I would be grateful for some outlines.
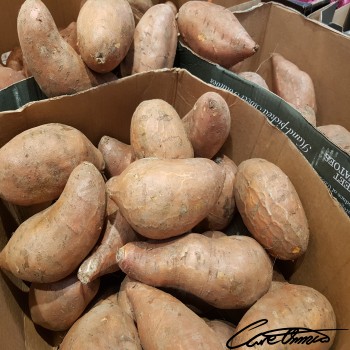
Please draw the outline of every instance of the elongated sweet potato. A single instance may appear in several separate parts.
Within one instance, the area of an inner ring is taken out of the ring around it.
[[[108,136],[104,136],[99,140],[98,148],[102,154],[105,162],[105,171],[107,176],[111,177],[119,175],[123,170],[135,160],[135,157],[133,149],[130,145],[124,143],[114,138]]]
[[[233,334],[235,329],[235,325],[227,321],[220,320],[216,319],[212,320],[206,320],[207,325],[217,334],[222,344],[223,348],[223,349],[227,349],[226,345],[228,340],[231,338]]]
[[[277,282],[273,282],[274,287],[253,305],[245,314],[238,325],[230,343],[231,348],[235,348],[246,350],[253,348],[267,348],[273,350],[287,349],[290,350],[326,350],[330,349],[335,337],[336,331],[332,331],[336,326],[336,319],[332,306],[324,295],[310,287],[299,285]]]
[[[83,60],[89,68],[97,72],[102,73],[110,72],[119,65],[126,55],[132,42],[135,28],[135,24],[132,10],[127,0],[87,0],[80,10],[77,20],[77,34],[79,51]]]
[[[262,76],[255,72],[247,71],[239,73],[238,74],[239,76],[256,84],[268,90],[269,90],[269,88],[266,82],[263,78]]]
[[[154,5],[152,1],[150,0],[128,0],[129,3],[131,7],[133,13],[135,24],[136,26],[144,14],[148,9]]]
[[[314,126],[316,126],[317,122],[316,114],[313,108],[307,105],[303,107],[298,107],[292,104],[291,104],[308,122]]]
[[[32,283],[29,292],[29,308],[32,321],[37,324],[47,329],[55,331],[63,331],[69,329],[73,324],[81,315],[87,306],[98,292],[100,282],[98,278],[91,283],[84,285],[78,280],[75,273],[74,273],[59,281],[51,283]]]
[[[274,53],[272,56],[273,86],[271,90],[288,102],[299,108],[311,107],[316,114],[317,111],[317,107],[315,91],[312,79],[307,73],[303,71],[296,65],[280,54]]]
[[[27,68],[33,76],[46,96],[51,97],[68,94],[72,94],[92,87],[98,84],[88,70],[82,59],[66,41],[62,38],[49,10],[41,0],[26,0],[22,5],[19,11],[17,19],[17,28],[19,40],[23,55]]]
[[[317,127],[317,129],[336,145],[342,149],[349,154],[350,154],[350,133],[347,129],[340,125],[332,124],[327,124],[329,125],[325,125]]]
[[[193,146],[195,157],[203,157],[211,159],[220,149],[226,140],[229,134],[231,125],[231,118],[228,106],[225,100],[216,92],[208,92],[200,96],[191,110],[183,117],[182,121],[184,125],[190,141]]]
[[[309,239],[309,233],[308,222],[301,202],[299,196],[290,180],[284,172],[278,167],[265,159],[253,158],[244,161],[239,164],[235,183],[235,198],[237,207],[242,217],[244,223],[250,232],[267,250],[274,257],[285,260],[293,260],[304,254],[307,248]]]
[[[115,258],[116,251],[128,242],[139,240],[136,234],[122,215],[118,209],[107,216],[107,222],[101,243],[100,243],[95,251],[88,257],[84,261],[80,266],[78,272],[78,277],[81,282],[85,284],[90,282],[103,275],[117,271],[119,268]],[[107,199],[107,201],[111,201],[111,199]]]
[[[103,170],[104,166],[104,161],[101,153],[89,140],[82,132],[70,126],[58,123],[48,123],[24,131],[13,138],[0,149],[0,197],[12,203],[20,205],[28,205],[46,202],[58,198],[62,191],[72,170],[83,161],[87,161],[93,163],[99,170]]]
[[[140,103],[133,114],[130,127],[130,142],[135,154],[136,158],[156,157],[159,158],[190,158],[194,156],[192,145],[186,133],[184,125],[175,109],[166,101],[159,99],[146,100]]]
[[[26,76],[20,71],[15,70],[11,68],[7,67],[0,66],[0,89],[3,89],[9,86],[22,80],[26,79]]]
[[[234,186],[235,178],[237,170],[237,166],[231,159],[224,155],[216,158],[215,162],[224,167],[225,171],[225,181],[220,195],[216,203],[213,208],[208,215],[196,228],[200,228],[201,231],[206,230],[223,230],[228,226],[232,219],[234,215],[236,208],[234,196]]]
[[[192,233],[163,243],[129,242],[117,252],[117,261],[120,267],[128,276],[143,283],[157,287],[171,287],[186,291],[198,297],[216,308],[227,309],[236,309],[250,306],[269,290],[272,279],[272,266],[269,256],[261,245],[252,238],[243,236],[231,236],[212,238],[200,234]]]
[[[127,283],[126,292],[134,311],[138,332],[143,350],[170,350],[191,349],[214,350],[221,350],[223,349],[219,339],[215,332],[197,315],[177,299],[169,294],[152,287],[136,282]]]
[[[228,68],[245,59],[253,55],[258,50],[259,46],[250,36],[232,12],[224,7],[213,3],[202,1],[188,1],[181,6],[178,12],[177,22],[180,35],[182,40],[186,44],[196,53],[204,58],[209,60],[222,66]]]
[[[105,350],[114,349],[137,350],[142,350],[136,327],[132,319],[122,311],[118,304],[116,294],[100,302],[86,313],[79,319],[74,324],[67,333],[60,346],[60,350]]]
[[[205,218],[216,202],[220,194],[224,182],[225,176],[223,168],[212,161],[204,158],[172,159],[143,158],[135,161],[120,175],[110,179],[107,191],[112,199],[116,202],[121,212],[136,232],[146,237],[157,239],[167,238],[185,233]]]
[[[79,50],[77,42],[77,23],[74,21],[73,21],[66,27],[60,30],[59,29],[60,34],[65,41],[79,54],[80,53]]]
[[[106,195],[104,179],[94,165],[88,162],[83,162],[72,171],[62,194],[56,202],[48,208],[36,214],[25,221],[18,227],[0,254],[0,267],[9,271],[17,277],[30,282],[47,283],[58,281],[66,277],[74,271],[95,245],[99,237],[102,228],[106,203]]]
[[[134,38],[134,52],[132,74],[163,68],[173,68],[177,45],[177,27],[174,13],[171,7],[165,4],[158,4],[149,8],[139,21],[135,29]]]

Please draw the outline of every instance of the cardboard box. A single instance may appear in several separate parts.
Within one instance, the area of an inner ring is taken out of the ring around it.
[[[306,16],[308,16],[314,12],[319,10],[320,9],[321,9],[330,3],[330,0],[317,0],[310,2],[311,1],[290,0],[275,0],[275,2],[279,3],[294,9]],[[262,0],[265,2],[269,2],[269,0]]]
[[[348,38],[318,23],[307,19],[296,11],[285,6],[274,3],[263,4],[244,12],[235,12],[239,20],[253,38],[260,46],[259,51],[251,57],[243,61],[240,71],[257,71],[262,72],[261,66],[266,68],[262,74],[271,87],[271,70],[269,64],[271,53],[278,52],[310,74],[315,86],[318,111],[317,116],[318,125],[339,124],[350,130],[350,120],[347,115],[350,108],[350,100],[344,87],[348,85],[350,74],[350,67],[347,63],[350,50],[350,42]],[[186,69],[206,82],[236,94],[264,113],[268,120],[286,134],[298,148],[324,181],[347,213],[350,215],[350,183],[347,178],[350,173],[350,157],[326,138],[310,124],[294,109],[286,102],[270,91],[246,80],[214,63],[208,61],[201,58],[183,44],[179,43],[175,66]]]
[[[350,328],[350,303],[348,296],[350,287],[349,272],[350,220],[340,206],[332,197],[326,187],[317,174],[291,141],[275,127],[271,125],[262,113],[233,94],[204,83],[184,70],[174,69],[139,74],[71,96],[66,96],[32,103],[14,112],[0,112],[0,147],[17,134],[31,127],[50,122],[58,122],[67,124],[82,130],[96,146],[103,134],[115,137],[124,142],[129,142],[129,127],[132,114],[141,101],[154,98],[164,99],[175,107],[181,117],[190,110],[199,96],[208,91],[215,91],[222,95],[229,105],[232,118],[232,126],[230,135],[222,150],[226,154],[238,164],[245,159],[256,157],[264,158],[278,165],[289,177],[299,194],[308,219],[311,237],[308,250],[304,257],[290,267],[290,282],[311,286],[322,292],[331,302],[336,312],[338,328]],[[42,350],[51,349],[61,341],[63,335],[45,332],[39,327],[35,327],[28,317],[27,300],[28,285],[17,280],[7,273],[1,272],[0,281],[0,336],[2,349],[31,350]],[[4,203],[0,201],[0,235],[1,249],[17,225]],[[333,349],[338,350],[346,350],[350,341],[350,331],[339,331]]]

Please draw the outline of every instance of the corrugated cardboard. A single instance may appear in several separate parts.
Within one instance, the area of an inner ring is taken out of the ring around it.
[[[207,91],[215,91],[222,95],[229,105],[232,119],[232,126],[230,135],[222,150],[238,164],[243,160],[254,157],[264,158],[277,164],[288,175],[299,194],[309,222],[311,236],[309,248],[306,254],[291,270],[291,282],[312,286],[327,296],[335,309],[339,328],[350,328],[350,302],[348,298],[350,287],[349,272],[350,220],[340,206],[332,197],[323,182],[291,141],[281,132],[269,123],[263,114],[233,94],[204,83],[184,70],[174,69],[138,74],[79,94],[35,102],[24,107],[15,112],[0,113],[0,147],[21,131],[41,124],[51,122],[58,122],[67,124],[77,128],[86,134],[96,146],[102,135],[108,135],[119,139],[124,142],[129,142],[129,127],[132,114],[140,102],[147,99],[160,98],[174,105],[180,116],[184,116],[192,107],[198,97]],[[1,312],[0,323],[1,349],[8,350],[44,350],[53,348],[62,336],[44,332],[38,327],[34,327],[26,315],[26,285],[2,274],[0,278],[0,302]],[[6,243],[7,238],[15,228],[16,224],[3,202],[0,206],[1,230],[0,234],[2,244]],[[350,332],[344,331],[337,335],[334,350],[347,350],[350,343]]]

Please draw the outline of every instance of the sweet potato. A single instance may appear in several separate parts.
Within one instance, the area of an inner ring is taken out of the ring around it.
[[[178,9],[174,2],[173,2],[169,0],[164,2],[166,5],[170,6],[172,10],[174,13],[174,15],[176,15],[178,11]]]
[[[67,94],[72,94],[92,87],[96,85],[94,78],[89,72],[82,59],[66,41],[62,38],[49,10],[41,0],[26,0],[22,5],[19,11],[17,19],[17,29],[20,44],[27,67],[47,97],[52,97]]]
[[[245,72],[238,73],[239,76],[260,86],[268,90],[269,90],[269,88],[266,82],[262,76],[255,72],[247,71],[243,71]]]
[[[29,308],[32,321],[37,324],[47,329],[55,331],[63,331],[69,329],[73,324],[81,315],[87,306],[95,296],[99,290],[100,280],[97,279],[88,284],[84,285],[78,280],[75,273],[74,273],[59,281],[51,283],[32,283],[29,292]]]
[[[340,148],[344,150],[346,153],[350,154],[350,133],[347,129],[340,125],[332,124],[327,124],[329,125],[325,125],[317,127],[318,131],[319,131],[323,134],[331,141]]]
[[[88,257],[84,261],[80,266],[78,272],[78,277],[81,282],[85,284],[90,282],[103,275],[117,271],[119,268],[115,258],[115,254],[117,250],[130,241],[138,241],[136,234],[128,223],[118,209],[108,215],[107,222],[101,243],[100,243],[95,251]],[[107,201],[111,201],[111,199],[107,199]]]
[[[3,89],[9,86],[22,80],[26,79],[26,77],[21,71],[17,71],[11,68],[7,67],[0,66],[0,89]]]
[[[244,350],[251,349],[254,344],[254,348],[267,348],[273,350],[287,349],[290,350],[329,350],[333,342],[336,332],[331,330],[336,327],[336,319],[332,306],[324,295],[310,287],[299,285],[285,283],[273,282],[274,287],[253,305],[245,314],[237,326],[235,333],[230,346]]]
[[[235,325],[227,321],[220,320],[216,319],[212,320],[206,320],[207,325],[217,334],[222,344],[223,348],[223,349],[227,349],[226,345],[228,340],[231,338],[233,334],[235,329]]]
[[[134,151],[136,158],[156,157],[159,158],[190,158],[194,155],[192,145],[186,133],[184,125],[175,109],[167,102],[161,99],[146,100],[140,103],[133,114],[131,119],[130,132],[130,140],[131,146]]]
[[[285,100],[298,108],[302,109],[308,106],[313,109],[316,114],[317,110],[316,97],[313,82],[309,74],[303,71],[296,65],[280,54],[276,53],[272,53],[272,74],[273,84],[272,91]]]
[[[183,117],[182,121],[184,125],[190,141],[193,146],[195,157],[203,157],[211,159],[220,149],[226,140],[230,132],[231,122],[230,112],[226,102],[217,92],[207,92],[200,96],[191,110]]]
[[[77,20],[77,34],[79,51],[83,60],[89,68],[96,72],[103,73],[109,72],[116,68],[124,58],[132,42],[135,29],[135,24],[132,10],[127,0],[105,0],[101,2],[100,0],[87,0],[80,10]]]
[[[126,291],[134,312],[141,344],[144,350],[167,350],[184,349],[221,350],[223,349],[219,339],[215,332],[197,315],[177,299],[169,294],[155,288],[136,282],[131,282],[127,284]]]
[[[235,177],[237,170],[237,166],[231,159],[224,155],[216,158],[215,162],[224,167],[225,173],[225,179],[222,191],[216,203],[213,208],[208,215],[196,228],[199,228],[201,231],[206,230],[220,230],[224,229],[228,226],[232,219],[234,215],[236,208],[234,196],[234,187]]]
[[[171,159],[144,158],[134,162],[118,176],[111,178],[107,187],[107,191],[112,199],[116,202],[121,212],[136,232],[146,237],[157,239],[167,238],[185,233],[205,218],[219,197],[225,177],[223,168],[212,161],[204,158]]]
[[[174,13],[171,7],[165,4],[158,4],[149,8],[139,21],[135,29],[134,38],[134,52],[132,74],[153,70],[164,68],[173,68],[177,45],[177,27]]]
[[[67,333],[60,346],[60,350],[105,350],[114,349],[137,350],[142,350],[136,327],[132,319],[122,311],[118,304],[116,295],[113,295],[100,302],[86,313],[79,319],[74,324]]]
[[[129,3],[131,7],[133,13],[135,24],[136,26],[144,14],[148,9],[154,5],[152,1],[150,0],[128,0]]]
[[[80,53],[79,50],[77,43],[77,23],[74,21],[73,21],[66,27],[60,30],[59,29],[60,34],[65,41],[79,54]]]
[[[14,48],[9,55],[6,61],[6,67],[10,68],[16,71],[22,71],[23,69],[23,56],[21,48],[18,46]]]
[[[143,283],[157,287],[167,287],[176,288],[191,293],[209,304],[221,309],[236,309],[250,306],[269,290],[272,279],[272,266],[269,256],[261,245],[252,238],[244,236],[230,236],[215,238],[210,238],[200,234],[192,233],[163,243],[131,242],[118,250],[117,259],[119,266],[128,276]]]
[[[82,132],[70,126],[58,123],[49,123],[28,129],[17,135],[13,138],[0,149],[0,197],[12,203],[19,205],[28,205],[46,202],[58,198],[62,191],[72,170],[83,161],[87,161],[93,163],[99,170],[103,170],[104,166],[104,161],[101,153],[89,140]]]
[[[99,142],[98,147],[104,159],[105,163],[105,171],[107,176],[111,177],[119,175],[123,170],[135,160],[135,157],[133,149],[130,145],[124,143],[114,138],[107,136],[103,136]]]
[[[83,162],[72,171],[62,194],[56,202],[48,208],[36,214],[25,221],[18,227],[0,254],[0,267],[9,271],[18,278],[31,282],[46,283],[58,281],[66,277],[74,271],[95,245],[99,237],[102,227],[105,212],[106,200],[106,195],[104,179],[94,165],[88,162]]]
[[[266,160],[257,158],[253,158],[244,161],[239,164],[235,183],[235,198],[237,207],[242,217],[244,223],[250,232],[267,250],[274,257],[285,260],[293,260],[304,254],[307,248],[309,239],[309,233],[308,222],[300,199],[292,183],[285,173],[278,167],[274,164]]]
[[[292,104],[291,104],[308,122],[314,126],[316,126],[317,123],[316,114],[313,108],[309,107],[311,106],[298,107]]]
[[[196,53],[204,58],[222,66],[228,68],[245,59],[251,56],[257,52],[259,46],[250,36],[231,11],[220,5],[208,2],[200,1],[188,1],[179,8],[177,20],[178,27],[181,39],[186,44]]]
[[[201,234],[203,235],[210,238],[218,238],[227,236],[226,234],[220,231],[206,231]]]

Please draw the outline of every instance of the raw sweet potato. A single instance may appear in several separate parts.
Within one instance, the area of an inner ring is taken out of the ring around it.
[[[286,101],[301,109],[305,108],[306,106],[311,107],[316,114],[317,110],[316,97],[313,82],[309,74],[303,71],[296,65],[280,54],[276,53],[272,53],[272,74],[273,84],[272,91],[282,98]]]
[[[60,350],[107,350],[114,349],[137,350],[141,350],[140,340],[134,323],[132,319],[122,311],[117,302],[117,296],[113,295],[97,304],[74,323],[67,333],[60,346]]]
[[[73,324],[81,315],[87,306],[98,292],[100,283],[99,278],[90,283],[85,285],[78,280],[75,273],[74,273],[59,281],[51,283],[32,283],[29,292],[29,307],[31,318],[34,323],[51,330],[56,331],[63,331],[69,329]]]
[[[107,191],[112,199],[116,202],[121,212],[136,232],[146,237],[157,239],[167,238],[185,233],[205,218],[218,199],[224,182],[225,176],[223,168],[212,161],[204,158],[172,159],[143,158],[135,161],[127,167],[121,175],[109,179]]]
[[[184,125],[175,109],[167,102],[161,99],[146,100],[140,103],[133,114],[131,119],[130,132],[130,140],[131,146],[134,151],[136,158],[156,157],[159,158],[190,158],[194,156],[192,145],[186,133]]]
[[[104,179],[94,165],[88,162],[83,162],[72,171],[62,194],[56,202],[48,208],[36,214],[25,221],[18,227],[0,254],[0,267],[9,271],[18,278],[31,282],[46,283],[58,281],[66,277],[75,270],[95,245],[99,237],[102,228],[106,203],[106,195]]]
[[[268,255],[262,246],[252,238],[244,236],[229,236],[212,238],[199,234],[192,233],[166,242],[153,243],[143,242],[130,242],[117,251],[117,260],[119,266],[128,276],[143,283],[157,287],[170,287],[186,291],[194,295],[217,308],[224,309],[236,309],[250,306],[263,295],[267,292],[270,287],[272,279],[272,264]]]
[[[169,0],[164,2],[166,5],[170,6],[172,10],[174,13],[174,15],[176,15],[178,11],[178,9],[174,2],[173,2]]]
[[[316,114],[313,108],[309,107],[311,106],[298,107],[292,104],[291,104],[308,122],[314,126],[316,126],[317,123]]]
[[[229,108],[225,100],[216,92],[207,92],[200,96],[193,107],[182,119],[184,125],[190,141],[193,146],[195,157],[203,157],[211,159],[220,149],[226,140],[230,132],[231,122],[231,118]]]
[[[257,52],[259,46],[250,36],[232,12],[224,7],[210,2],[200,1],[188,1],[179,8],[177,20],[178,27],[181,39],[186,44],[196,53],[204,58],[222,66],[228,68],[245,59],[251,56]]]
[[[148,9],[154,5],[152,1],[150,0],[128,0],[129,3],[131,7],[133,13],[135,24],[136,26],[144,14]]]
[[[347,129],[340,125],[332,124],[327,124],[329,125],[325,125],[317,127],[318,130],[323,134],[331,141],[340,148],[342,149],[349,154],[350,154],[350,133]]]
[[[224,167],[225,171],[225,181],[220,195],[216,203],[213,208],[208,215],[196,228],[199,228],[201,231],[206,230],[221,230],[227,227],[231,221],[234,215],[236,208],[234,196],[234,186],[235,178],[237,170],[237,166],[231,159],[224,155],[216,158],[215,162]]]
[[[174,13],[171,7],[165,4],[158,4],[149,8],[139,21],[135,29],[134,38],[134,52],[132,74],[164,68],[173,68],[177,45],[177,27]]]
[[[289,350],[327,350],[331,348],[336,332],[330,329],[336,328],[336,319],[332,306],[323,294],[310,287],[299,285],[277,282],[273,282],[274,287],[272,288],[247,311],[239,323],[236,329],[235,334],[231,339],[230,346],[244,350],[263,348],[274,350],[288,349]]]
[[[3,89],[9,86],[22,80],[26,79],[26,77],[21,71],[17,71],[11,68],[7,67],[0,66],[0,89]]]
[[[269,88],[266,82],[262,76],[255,72],[247,71],[243,71],[245,72],[238,73],[239,76],[256,84],[268,90],[269,90]]]
[[[227,236],[226,234],[220,231],[206,231],[201,234],[203,235],[210,238],[218,238]]]
[[[99,140],[98,148],[102,154],[105,162],[105,171],[107,176],[111,177],[119,175],[123,170],[135,160],[135,157],[133,149],[130,145],[124,143],[114,138],[108,136],[104,136]]]
[[[21,48],[18,46],[14,48],[9,55],[6,61],[6,67],[10,68],[16,71],[22,71],[23,69],[23,56]]]
[[[244,161],[239,164],[235,183],[235,198],[237,207],[247,228],[250,232],[267,250],[274,257],[285,260],[293,260],[304,254],[307,248],[309,239],[309,233],[308,222],[300,199],[292,183],[285,173],[278,167],[274,164],[266,160],[257,158],[253,158]]]
[[[82,132],[70,126],[58,123],[48,123],[24,131],[13,138],[0,149],[0,197],[12,203],[19,205],[28,205],[46,202],[58,198],[64,187],[71,172],[77,165],[83,161],[87,161],[93,163],[99,170],[103,170],[104,166],[104,161],[101,153],[89,140]]]
[[[73,21],[66,27],[60,30],[59,29],[60,34],[65,41],[79,54],[79,49],[77,43],[77,23],[74,21]]]
[[[138,240],[137,235],[122,215],[118,209],[107,216],[107,221],[102,241],[94,252],[88,257],[84,261],[80,266],[78,272],[78,277],[81,282],[85,284],[90,282],[103,275],[117,271],[119,268],[115,258],[115,252],[124,245],[129,242]],[[107,201],[111,201],[111,199],[107,199]]]
[[[19,11],[17,19],[17,28],[20,45],[23,53],[23,57],[28,69],[31,73],[46,96],[51,97],[67,94],[72,94],[92,87],[98,84],[88,70],[82,59],[66,41],[62,38],[49,10],[41,0],[26,0],[22,5]]]
[[[124,58],[132,42],[135,29],[135,24],[132,10],[127,0],[87,0],[80,10],[77,20],[77,34],[79,51],[83,60],[89,68],[96,72],[103,73],[109,72],[116,68]]]
[[[223,348],[223,349],[227,349],[226,345],[228,340],[231,338],[233,334],[235,329],[235,325],[227,321],[220,320],[216,319],[212,320],[206,320],[207,325],[217,334],[222,344]]]
[[[144,350],[170,350],[190,349],[213,350],[221,350],[223,349],[219,339],[215,332],[197,315],[177,299],[167,293],[147,285],[135,282],[129,282],[126,287],[126,292],[132,306],[134,312],[141,344]]]

